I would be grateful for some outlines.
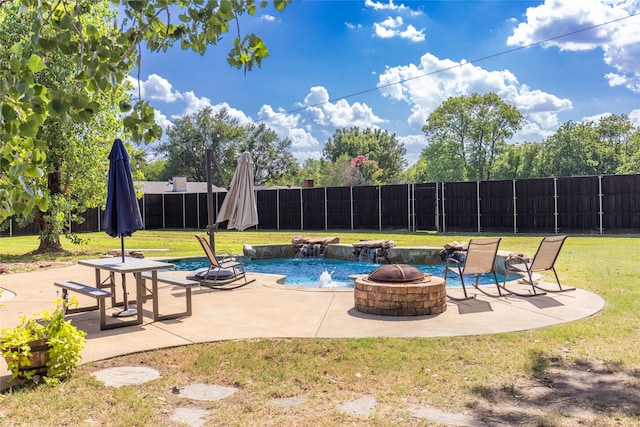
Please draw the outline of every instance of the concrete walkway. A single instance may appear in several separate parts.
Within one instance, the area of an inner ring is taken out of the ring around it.
[[[425,337],[475,335],[532,329],[571,321],[592,315],[602,309],[605,303],[598,295],[582,290],[530,298],[514,297],[490,298],[480,294],[475,300],[460,302],[448,301],[446,312],[437,316],[389,317],[364,314],[354,310],[353,290],[299,290],[276,283],[281,276],[267,275],[253,275],[257,280],[249,285],[232,290],[214,290],[207,288],[194,288],[192,317],[158,322],[152,322],[151,301],[145,303],[145,321],[142,325],[99,331],[99,314],[95,311],[69,315],[75,326],[87,332],[87,341],[83,355],[83,363],[135,352],[194,343],[243,338],[336,338],[359,337]],[[0,287],[6,290],[0,309],[0,329],[15,326],[20,315],[30,315],[47,308],[53,308],[52,303],[59,294],[53,284],[55,280],[74,280],[87,284],[94,284],[94,271],[87,267],[74,265],[66,267],[43,269],[29,273],[0,275]],[[160,310],[164,313],[184,311],[184,290],[165,285],[160,292]],[[8,373],[3,359],[0,363],[1,389],[5,389]],[[80,303],[90,305],[93,301],[79,297]],[[185,272],[174,272],[176,276],[185,276]],[[119,321],[109,315],[109,322]]]

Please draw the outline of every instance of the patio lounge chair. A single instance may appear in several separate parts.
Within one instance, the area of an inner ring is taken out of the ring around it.
[[[532,296],[544,294],[536,291],[539,290],[546,292],[561,292],[575,290],[575,288],[563,288],[560,282],[556,271],[554,265],[565,240],[568,236],[564,235],[559,236],[552,236],[543,238],[532,261],[528,262],[521,257],[517,256],[515,258],[519,262],[508,265],[505,274],[505,281],[503,287],[506,291],[506,283],[509,272],[513,271],[526,274],[525,282],[532,286]],[[533,273],[544,272],[552,269],[559,289],[547,289],[539,286]]]
[[[197,235],[195,236],[200,243],[209,261],[210,265],[206,270],[204,269],[189,277],[190,279],[200,281],[201,286],[208,286],[212,287],[225,285],[238,282],[235,287],[243,286],[256,280],[247,280],[246,274],[243,263],[232,257],[230,253],[226,253],[221,259],[217,258],[206,239],[203,236]]]
[[[466,300],[475,298],[475,296],[468,296],[464,280],[464,276],[469,275],[475,275],[475,280],[474,287],[479,291],[489,296],[494,297],[503,296],[496,274],[494,270],[494,265],[497,254],[498,248],[501,238],[489,238],[485,239],[473,239],[469,241],[467,252],[462,252],[464,260],[460,260],[453,257],[447,258],[444,278],[446,282],[449,273],[457,274],[460,278],[464,294],[464,298],[459,298],[448,295],[448,297],[454,300]],[[492,274],[498,291],[498,295],[491,294],[480,288],[478,283],[480,274]]]

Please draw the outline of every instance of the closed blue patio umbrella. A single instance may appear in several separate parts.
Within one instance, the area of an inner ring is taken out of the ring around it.
[[[129,162],[129,156],[121,139],[115,139],[109,158],[110,164],[108,178],[108,192],[103,221],[103,230],[112,237],[121,237],[121,248],[122,262],[125,263],[124,246],[124,236],[131,236],[133,232],[143,228],[143,222],[139,207]],[[124,306],[125,312],[129,311],[126,290],[125,278],[123,274]],[[119,315],[130,315],[124,313]]]

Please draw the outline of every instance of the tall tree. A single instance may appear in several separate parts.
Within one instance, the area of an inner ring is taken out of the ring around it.
[[[464,159],[460,152],[460,145],[455,143],[452,140],[444,139],[435,140],[423,149],[418,161],[413,168],[413,176],[414,182],[464,181],[466,178],[466,165]]]
[[[275,132],[263,123],[259,125],[252,124],[246,125],[246,135],[244,140],[241,145],[242,151],[247,150],[251,153],[254,164],[254,184],[261,185],[269,184],[273,185],[291,183],[291,179],[297,175],[298,171],[298,166],[290,150],[291,146],[291,142],[288,138],[280,139]]]
[[[34,77],[35,83],[54,91],[65,94],[71,102],[89,104],[94,111],[85,121],[79,122],[68,116],[49,115],[38,128],[34,138],[46,147],[46,156],[43,160],[40,173],[36,173],[33,180],[41,191],[42,209],[34,213],[40,236],[39,252],[61,251],[60,235],[72,220],[80,221],[81,217],[77,215],[89,208],[98,206],[106,194],[106,185],[95,185],[105,181],[109,143],[106,138],[110,135],[115,135],[120,127],[115,118],[119,113],[119,103],[129,101],[126,81],[116,87],[110,96],[100,93],[90,96],[86,94],[84,87],[75,80],[75,61],[57,50],[48,54],[48,66]],[[39,17],[34,7],[19,10],[17,2],[4,6],[0,19],[0,39],[5,46],[22,46],[24,54],[35,53],[29,42],[31,23]],[[108,25],[103,22],[115,16],[107,3],[95,4],[90,14],[85,15],[84,25],[90,25],[103,34],[109,34]],[[8,60],[9,52],[0,52],[1,61]],[[23,221],[33,220],[32,215],[27,215]],[[105,161],[94,161],[101,158]]]
[[[449,98],[431,113],[428,118],[423,130],[429,141],[429,145],[439,144],[438,152],[451,154],[455,152],[464,168],[463,175],[465,179],[474,180],[491,179],[495,161],[505,147],[508,139],[512,137],[516,130],[520,129],[523,118],[522,114],[513,106],[506,103],[495,93],[489,93],[482,95],[475,93],[470,96],[462,96]],[[423,154],[427,153],[426,148]]]
[[[629,142],[632,135],[635,130],[630,120],[626,114],[618,115],[612,114],[600,119],[597,125],[597,131],[599,139],[600,163],[600,173],[605,174],[614,174],[621,165],[626,163],[628,158],[633,155],[633,147]]]
[[[333,162],[345,154],[352,159],[358,156],[365,156],[368,160],[375,161],[382,170],[382,174],[380,178],[381,183],[395,183],[406,165],[404,157],[406,150],[398,140],[395,134],[390,134],[386,131],[368,128],[362,131],[357,127],[337,129],[333,136],[326,143],[323,153],[326,158]]]
[[[598,173],[598,166],[593,149],[598,143],[598,136],[592,122],[579,123],[568,121],[558,128],[556,132],[544,141],[544,149],[540,151],[538,166],[538,176],[542,177],[563,176],[592,175]]]
[[[181,117],[167,129],[167,138],[156,149],[166,160],[165,174],[172,176],[185,176],[191,181],[201,182],[206,181],[205,150],[210,147],[212,151],[213,159],[212,183],[223,188],[229,184],[237,165],[237,160],[242,151],[248,150],[252,155],[254,163],[254,183],[258,185],[281,183],[297,174],[297,165],[290,151],[291,141],[287,139],[281,140],[274,131],[263,124],[240,125],[237,119],[231,117],[226,108],[214,113],[211,107],[206,107],[199,112]]]
[[[75,123],[85,123],[101,110],[93,96],[102,93],[108,96],[114,96],[133,68],[141,63],[143,48],[153,51],[166,50],[175,44],[202,54],[230,30],[238,29],[227,59],[230,65],[248,71],[261,64],[269,53],[261,38],[254,34],[241,35],[239,21],[243,15],[254,15],[258,7],[267,7],[267,1],[258,4],[253,0],[227,0],[207,2],[199,0],[103,0],[0,0],[0,22],[7,19],[6,6],[13,3],[21,6],[20,13],[37,13],[36,19],[30,20],[28,47],[18,44],[3,46],[9,57],[0,63],[0,165],[0,222],[12,215],[27,216],[36,208],[46,210],[48,199],[40,180],[48,151],[46,142],[38,137],[39,129],[48,117],[69,118]],[[161,130],[155,123],[153,110],[147,102],[139,99],[134,106],[127,102],[120,103],[120,111],[125,114],[122,124],[135,142],[156,140]],[[74,60],[74,79],[84,90],[85,96],[70,94],[63,89],[38,81],[38,75],[49,66],[50,60],[58,54]],[[116,24],[108,26],[107,34],[88,20],[102,4],[109,4],[120,14]],[[273,5],[279,12],[285,9],[290,0],[274,0]]]
[[[167,138],[159,144],[157,150],[167,161],[165,172],[171,176],[186,176],[190,181],[201,182],[206,181],[206,171],[205,167],[206,149],[211,148],[214,159],[213,163],[212,180],[213,184],[222,187],[228,185],[236,165],[238,146],[245,136],[245,131],[235,118],[231,117],[227,109],[220,110],[214,114],[212,107],[207,107],[195,113],[178,118],[174,124],[167,129]]]
[[[508,144],[504,151],[498,157],[495,161],[493,179],[500,179],[532,178],[537,177],[538,169],[537,164],[540,152],[543,148],[542,143],[530,142],[526,142],[522,144]]]

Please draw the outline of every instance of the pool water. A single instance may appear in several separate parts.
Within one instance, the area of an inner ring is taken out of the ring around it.
[[[369,262],[359,262],[320,258],[280,258],[282,259],[244,260],[245,271],[250,272],[282,275],[287,276],[285,284],[297,287],[314,288],[324,287],[343,288],[353,288],[354,282],[348,276],[356,274],[368,274],[382,265]],[[171,261],[175,266],[174,270],[185,271],[194,271],[200,268],[206,268],[210,265],[205,257]],[[420,270],[439,277],[444,277],[445,265],[413,265]],[[449,275],[446,286],[462,286],[458,276],[454,275]],[[480,276],[480,284],[493,284],[493,278],[491,274]],[[475,278],[471,277],[464,282],[470,284]],[[497,280],[503,280],[499,274]]]

